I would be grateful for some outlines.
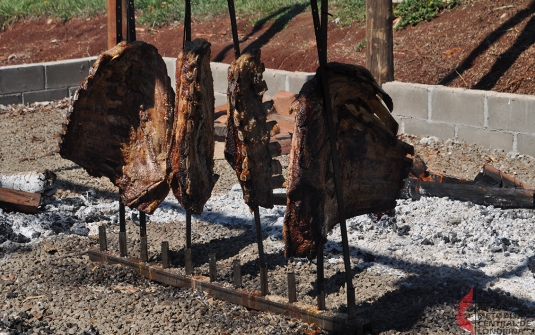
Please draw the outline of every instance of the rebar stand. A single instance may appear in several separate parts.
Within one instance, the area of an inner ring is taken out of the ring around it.
[[[345,269],[348,315],[352,316],[355,309],[355,292],[352,280],[352,276],[345,212],[340,174],[340,166],[336,143],[337,138],[334,125],[329,84],[326,71],[327,57],[327,35],[328,13],[328,0],[321,1],[321,24],[319,18],[317,0],[311,0],[312,13],[316,38],[319,62],[320,63],[319,70],[321,84],[323,96],[324,114],[326,121],[330,145],[332,162],[340,225]]]

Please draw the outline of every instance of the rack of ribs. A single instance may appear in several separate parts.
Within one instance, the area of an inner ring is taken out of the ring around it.
[[[210,65],[210,43],[203,39],[185,42],[185,49],[181,50],[176,60],[176,77],[177,89],[175,105],[175,118],[173,147],[170,158],[172,167],[171,180],[171,186],[174,194],[184,208],[194,214],[201,214],[204,206],[210,195],[218,176],[213,174],[214,162],[214,97],[213,80]]]
[[[226,159],[236,172],[240,184],[242,188],[244,200],[253,210],[255,206],[261,206],[267,208],[273,208],[273,200],[271,178],[272,173],[271,156],[269,148],[270,130],[266,122],[267,112],[262,105],[262,97],[268,87],[263,79],[264,66],[260,59],[260,49],[243,54],[231,64],[228,73],[229,84],[228,89],[227,129],[224,154]]]
[[[326,68],[331,96],[337,140],[345,213],[348,218],[358,215],[384,211],[394,208],[405,178],[412,164],[412,160],[406,156],[413,153],[413,147],[397,139],[397,124],[389,112],[393,107],[391,99],[377,84],[370,73],[363,67],[337,63],[328,63]],[[339,221],[331,158],[331,153],[324,111],[321,84],[318,74],[301,88],[298,98],[292,107],[296,119],[289,161],[287,181],[287,207],[284,220],[283,233],[285,244],[285,256],[315,258],[317,246],[325,242],[327,234]]]
[[[75,91],[66,121],[63,127],[59,144],[61,156],[83,167],[90,175],[98,177],[105,176],[120,189],[124,204],[147,213],[152,213],[169,193],[168,175],[170,168],[168,161],[172,139],[174,94],[164,61],[154,46],[139,41],[129,43],[123,42],[100,55],[90,70],[88,76]]]

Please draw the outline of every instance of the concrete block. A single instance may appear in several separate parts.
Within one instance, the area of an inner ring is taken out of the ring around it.
[[[212,62],[211,65],[212,74],[214,82],[214,92],[222,93],[226,95],[227,90],[228,86],[228,72],[229,64],[220,63]]]
[[[176,58],[167,57],[163,57],[163,59],[166,65],[167,69],[168,76],[170,77],[172,86],[174,91],[176,92],[176,78],[175,74],[176,68]]]
[[[22,66],[9,66],[0,68],[0,94],[20,93],[22,92],[42,90],[45,89],[45,80],[44,65],[24,65]]]
[[[393,114],[400,115],[422,119],[428,119],[428,99],[429,91],[432,86],[427,85],[404,83],[395,81],[393,82],[388,82],[382,85],[382,87],[385,91],[392,98],[394,105]]]
[[[451,124],[445,123],[431,122],[424,119],[408,118],[403,118],[403,128],[404,133],[416,135],[421,136],[435,136],[441,139],[445,140],[450,139],[455,137],[455,126]]]
[[[69,96],[69,92],[68,88],[62,88],[58,89],[28,92],[23,93],[23,103],[30,103],[44,101],[49,101],[60,100]]]
[[[18,94],[0,95],[0,104],[4,105],[15,104],[22,104],[22,94]]]
[[[291,74],[291,72],[271,69],[266,69],[263,74],[263,78],[267,84],[268,90],[264,95],[264,98],[269,99],[279,91],[286,90],[286,78],[288,74]]]
[[[313,78],[315,74],[314,73],[296,72],[291,72],[287,74],[287,81],[285,90],[293,93],[298,94],[305,83]]]
[[[73,96],[75,92],[78,87],[78,86],[74,87],[69,87],[68,89],[69,97],[72,97]]]
[[[508,152],[513,150],[513,144],[514,136],[512,133],[508,133],[492,130],[480,128],[471,127],[467,126],[458,126],[458,140],[465,141],[470,144],[476,144],[480,145],[484,147],[496,149],[503,149]]]
[[[452,123],[469,126],[480,127],[484,127],[484,118],[485,114],[484,107],[486,92],[477,90],[469,90],[457,88],[448,88],[440,86],[436,86],[430,91],[431,97],[431,109],[430,113],[432,121]]]
[[[517,137],[517,152],[521,154],[528,155],[535,157],[535,135],[522,134],[518,134]]]
[[[488,126],[492,129],[515,131],[527,133],[535,133],[535,97],[526,95],[522,95],[501,93],[497,93],[488,97]]]
[[[89,70],[89,60],[85,59],[79,59],[77,60],[73,60],[49,63],[48,62],[45,66],[46,89],[54,89],[67,87],[77,85],[87,77]]]
[[[226,93],[222,93],[216,92],[214,93],[215,99],[215,106],[217,106],[222,105],[227,103],[227,95]]]

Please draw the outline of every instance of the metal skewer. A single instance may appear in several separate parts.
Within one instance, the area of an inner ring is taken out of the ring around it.
[[[119,233],[119,242],[120,256],[122,257],[126,257],[127,255],[127,245],[126,226],[125,211],[125,207],[122,201],[121,195],[120,193],[119,202],[119,224],[120,228]]]
[[[319,63],[320,63],[319,70],[323,95],[325,115],[329,136],[333,169],[339,216],[343,249],[346,279],[347,305],[349,318],[353,315],[355,304],[355,290],[352,282],[352,278],[349,249],[342,189],[340,174],[340,167],[338,154],[336,144],[336,135],[334,127],[333,116],[328,79],[326,71],[327,57],[327,46],[328,0],[321,1],[321,23],[320,25],[318,11],[317,0],[311,0],[312,13],[317,44]],[[318,259],[318,269],[320,265]],[[323,250],[321,250],[321,255],[323,254]],[[318,277],[320,271],[318,270]]]
[[[263,245],[261,225],[258,205],[254,205],[253,210],[254,214],[258,251],[259,255],[260,271],[261,295],[264,296],[268,294],[268,290],[267,269]],[[231,27],[233,40],[233,44],[236,60],[241,55],[237,30],[237,26],[234,3],[234,0],[228,0],[229,13],[231,22]]]
[[[186,208],[186,244],[184,252],[185,264],[185,271],[186,275],[191,275],[193,272],[191,242],[191,212]],[[183,42],[183,48],[186,49],[186,42],[191,41],[191,0],[186,0],[185,7],[184,35]]]

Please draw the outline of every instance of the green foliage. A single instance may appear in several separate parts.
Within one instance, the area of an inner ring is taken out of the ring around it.
[[[364,39],[365,40],[361,40],[355,47],[355,51],[360,52],[366,47],[366,40]]]
[[[437,15],[439,11],[447,8],[451,9],[461,4],[461,0],[403,0],[394,11],[394,15],[401,18],[399,22],[396,26],[397,30],[409,25],[414,25],[425,20],[429,20]]]
[[[106,14],[106,0],[0,0],[0,26],[3,28],[13,21],[30,17],[43,17],[60,18],[66,21],[74,16],[85,17]],[[288,22],[294,16],[302,11],[309,11],[309,0],[279,0],[275,1],[257,0],[235,0],[237,17],[250,16],[253,23],[269,20],[276,20],[285,17],[279,21]],[[140,25],[159,26],[183,21],[185,0],[135,0],[137,21]],[[330,20],[336,20],[341,25],[348,25],[355,21],[362,21],[365,17],[365,0],[331,0],[329,4]],[[194,0],[192,4],[192,17],[198,21],[206,21],[218,15],[228,15],[227,0]]]

